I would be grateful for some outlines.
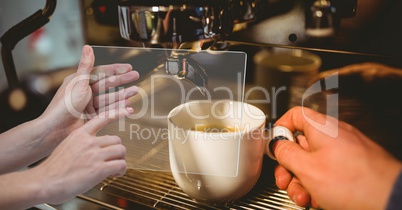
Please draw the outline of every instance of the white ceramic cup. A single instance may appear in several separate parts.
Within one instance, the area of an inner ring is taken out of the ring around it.
[[[293,134],[284,127],[274,127],[270,133],[265,133],[265,114],[258,108],[252,105],[236,101],[223,100],[221,101],[194,101],[182,104],[174,108],[168,115],[169,147],[170,166],[174,178],[179,187],[192,198],[202,203],[217,205],[230,203],[243,196],[253,188],[261,173],[264,152],[273,159],[275,159],[270,150],[272,140],[281,140],[285,138],[293,141]],[[194,128],[205,124],[236,128],[233,132],[212,132],[198,131]]]
[[[236,101],[223,100],[225,101],[194,101],[182,104],[172,110],[168,116],[169,142],[169,151],[171,171],[175,180],[180,188],[192,198],[202,203],[215,204],[224,204],[232,202],[246,194],[254,185],[260,176],[264,151],[264,143],[263,139],[265,124],[265,115],[261,110],[252,105]],[[219,125],[233,127],[237,127],[236,132],[207,132],[192,130],[195,126],[200,124]],[[241,125],[238,124],[242,115]],[[243,114],[241,114],[243,107]]]

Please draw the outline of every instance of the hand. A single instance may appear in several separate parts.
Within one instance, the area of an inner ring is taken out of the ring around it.
[[[290,198],[299,205],[304,206],[310,205],[327,209],[385,209],[389,197],[394,183],[402,167],[399,161],[356,129],[350,125],[304,107],[296,107],[289,111],[277,121],[276,125],[285,126],[293,132],[299,131],[303,133],[297,137],[298,144],[287,141],[277,141],[274,147],[274,152],[279,164],[275,171],[276,183],[280,189],[286,189]],[[319,124],[311,124],[312,120]],[[334,134],[338,133],[332,137],[328,134]]]
[[[31,169],[30,178],[36,182],[42,184],[42,188],[40,191],[41,201],[56,204],[61,203],[77,195],[85,192],[97,184],[110,175],[121,176],[126,172],[126,163],[125,159],[126,149],[121,143],[121,139],[116,136],[101,136],[97,137],[96,133],[106,125],[119,117],[133,112],[132,108],[121,108],[111,112],[105,112],[90,120],[86,124],[72,132],[54,151],[46,160],[35,168]]]
[[[92,118],[101,112],[114,109],[118,107],[125,107],[129,105],[128,98],[136,94],[138,89],[135,85],[115,92],[105,93],[105,91],[136,80],[140,77],[137,71],[132,71],[131,65],[127,64],[116,64],[100,66],[93,68],[95,58],[91,46],[84,46],[80,63],[77,72],[66,78],[42,116],[48,124],[48,130],[53,130],[57,131],[49,138],[54,139],[62,140],[72,131],[82,126],[87,120]],[[55,146],[59,142],[54,142]]]

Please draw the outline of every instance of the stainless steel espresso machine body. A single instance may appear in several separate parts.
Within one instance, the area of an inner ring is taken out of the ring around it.
[[[401,57],[402,17],[398,9],[402,7],[402,1],[396,0],[113,0],[84,0],[82,5],[84,28],[87,43],[96,45],[180,49],[223,51],[242,51],[248,54],[246,81],[246,88],[253,87],[258,76],[255,70],[259,64],[253,58],[260,52],[275,49],[298,50],[308,51],[319,56],[321,60],[320,72],[344,67],[356,63],[375,62],[402,69]],[[284,191],[277,189],[273,175],[273,171],[275,163],[267,158],[264,162],[263,171],[257,184],[247,195],[235,202],[224,206],[211,206],[195,202],[180,190],[170,173],[142,170],[128,170],[127,174],[120,178],[110,177],[86,193],[68,202],[54,207],[60,209],[126,209],[138,208],[151,209],[305,209],[292,203]],[[381,106],[379,101],[395,95],[381,91],[382,83],[364,94],[365,81],[354,78],[339,78],[339,88],[336,92],[324,91],[317,96],[320,103],[312,103],[312,106],[321,106],[321,102],[330,94],[339,94],[339,118],[355,125],[400,158],[400,144],[393,141],[383,141],[385,135],[388,140],[397,135],[396,129],[383,126],[383,122],[391,121],[400,126],[402,116],[401,111],[396,108],[391,112],[386,107],[373,109],[366,100],[378,95],[382,95],[374,104]],[[174,53],[166,60],[167,73],[179,77],[185,77],[177,66],[190,65],[199,76],[188,79],[201,89],[207,87],[208,75],[202,65],[189,62],[186,54]],[[393,81],[393,89],[400,88],[399,83]],[[395,102],[402,104],[398,98]]]

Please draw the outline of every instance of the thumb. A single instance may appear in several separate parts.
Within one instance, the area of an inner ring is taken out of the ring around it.
[[[284,140],[280,140],[275,142],[272,149],[279,164],[288,170],[292,172],[297,176],[302,170],[304,170],[308,160],[308,152],[304,150],[301,146],[294,142]]]
[[[95,59],[92,47],[88,46],[90,45],[84,45],[82,49],[82,54],[80,62],[77,70],[77,74],[79,75],[88,74],[92,71],[94,64]]]

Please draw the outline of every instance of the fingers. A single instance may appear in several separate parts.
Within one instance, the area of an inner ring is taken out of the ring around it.
[[[126,147],[121,144],[116,144],[114,145],[113,145],[103,148],[103,155],[104,155],[103,159],[106,161],[116,160],[123,159],[124,161],[126,154]]]
[[[126,149],[121,140],[120,137],[116,136],[101,136],[96,138],[101,148],[100,152],[101,159],[105,165],[105,167],[103,167],[103,171],[107,177],[108,176],[111,175],[116,176],[120,176],[124,175],[126,170],[127,166],[125,159],[126,155]]]
[[[311,202],[311,198],[309,193],[307,191],[302,185],[300,181],[296,178],[294,177],[291,181],[287,189],[287,193],[290,199],[298,205],[301,206],[309,206]]]
[[[315,198],[311,198],[310,202],[311,206],[312,207],[318,209],[320,209],[320,205],[319,207],[318,203],[315,203],[317,202],[313,199]]]
[[[109,175],[119,176],[123,176],[125,173],[127,168],[127,164],[125,160],[119,159],[121,160],[112,160],[105,163],[106,165],[105,169],[105,173]]]
[[[330,116],[319,113],[306,107],[294,107],[287,112],[274,124],[286,127],[293,132],[300,131],[305,135],[309,145],[310,149],[313,150],[318,147],[322,144],[326,144],[329,138],[333,138],[337,135],[338,127],[338,120]]]
[[[88,74],[92,71],[95,59],[92,47],[85,45],[82,49],[82,54],[81,58],[77,71],[77,75],[81,75]]]
[[[104,94],[94,97],[93,106],[97,109],[110,105],[119,101],[121,101],[129,98],[133,96],[138,93],[138,87],[134,86],[133,86],[126,89],[123,89],[117,92],[110,93],[106,94]]]
[[[96,140],[99,142],[99,145],[101,148],[113,145],[120,144],[123,142],[121,141],[120,137],[116,136],[111,136],[105,135],[107,136],[103,136],[97,137],[100,139]]]
[[[111,136],[107,135],[105,136],[98,136],[96,140],[99,146],[102,150],[101,159],[104,161],[116,160],[121,159],[125,159],[126,151],[126,149],[124,145],[122,145],[122,142],[119,136]]]
[[[93,84],[105,78],[111,77],[111,76],[124,74],[132,71],[132,66],[129,64],[111,64],[109,65],[104,65],[98,66],[93,69],[91,74],[94,75],[90,83]]]
[[[104,107],[99,108],[97,111],[99,113],[109,112],[111,110],[115,110],[120,108],[129,107],[130,103],[131,103],[130,100],[126,99],[128,100],[122,100],[117,102]]]
[[[95,94],[103,93],[105,91],[110,89],[110,88],[119,86],[128,83],[132,82],[138,79],[140,77],[139,76],[138,72],[134,71],[130,71],[128,72],[123,74],[115,75],[108,77],[102,79],[93,83],[91,86],[92,89]]]
[[[287,190],[288,195],[292,201],[294,201],[297,205],[302,206],[306,206],[310,205],[311,202],[312,204],[312,200],[308,192],[302,185],[299,179],[295,178],[291,173],[281,166],[280,165],[276,167],[274,172],[276,181],[276,184],[280,190]]]
[[[284,114],[275,124],[276,125],[280,125],[286,127],[293,132],[300,131],[306,134],[310,129],[311,131],[311,126],[308,121],[307,123],[306,117],[315,121],[315,122],[324,124],[326,119],[326,116],[322,114],[305,107],[294,107]]]
[[[289,141],[276,141],[273,146],[273,150],[278,163],[288,170],[290,171],[297,176],[299,175],[303,175],[304,174],[305,166],[310,162],[308,154],[308,152],[306,151],[297,144],[293,142]]]
[[[104,127],[110,123],[122,117],[132,113],[134,110],[130,107],[124,107],[126,108],[122,108],[106,111],[108,112],[103,112],[101,113],[97,116],[89,121],[85,124],[84,123],[83,129],[87,130],[89,134],[94,134],[94,135]]]
[[[282,167],[283,166],[278,165],[275,169],[274,173],[277,187],[282,190],[286,190],[291,181],[293,177],[293,176],[289,171]]]
[[[90,82],[92,90],[96,94],[103,92],[111,88],[127,83],[137,80],[139,76],[138,72],[132,70],[132,66],[129,64],[118,64],[104,65],[93,68],[94,64],[95,58],[92,47],[85,45],[82,50],[82,54],[80,62],[77,71],[77,75],[91,74],[90,78]]]
[[[305,150],[309,152],[311,151],[307,140],[305,136],[302,134],[299,135],[295,138],[297,139],[297,143]]]

